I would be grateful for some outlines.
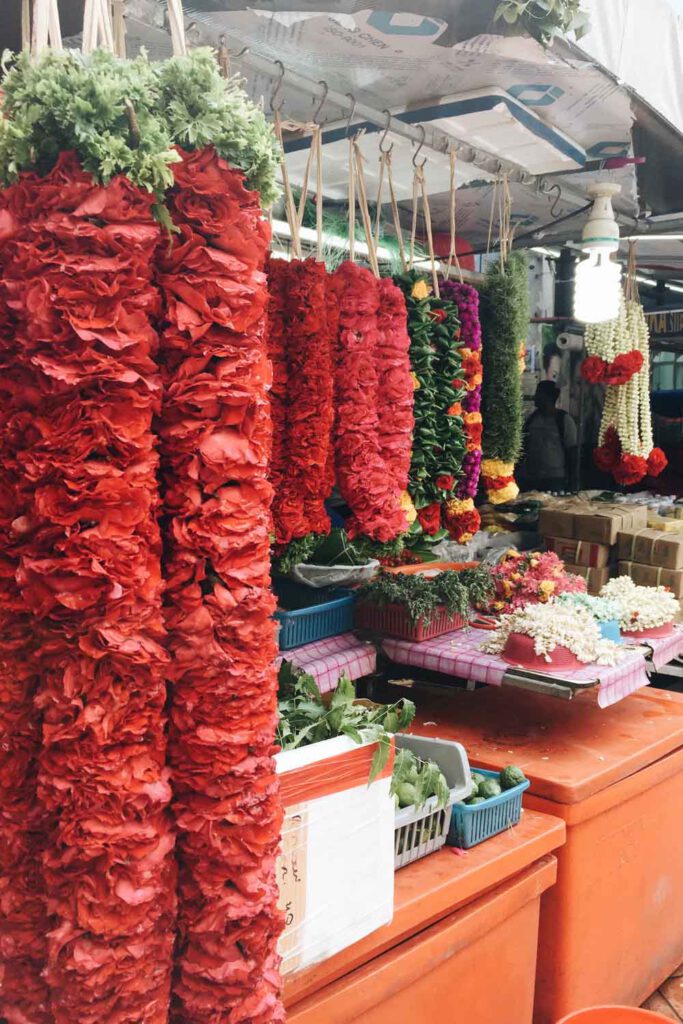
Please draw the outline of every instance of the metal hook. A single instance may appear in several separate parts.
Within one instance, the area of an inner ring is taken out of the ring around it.
[[[548,195],[555,193],[555,198],[551,206],[550,213],[552,217],[556,219],[560,216],[559,205],[562,200],[562,188],[558,183],[552,185],[548,191]]]
[[[279,104],[275,106],[275,100],[282,90],[282,85],[285,75],[285,66],[280,60],[276,60],[274,63],[280,68],[279,75],[275,82],[269,102],[269,106],[272,113],[278,113],[281,111],[285,101],[281,98]]]
[[[422,138],[412,158],[412,162],[415,169],[422,169],[425,165],[427,161],[426,156],[418,166],[417,159],[425,143],[426,137],[426,131],[424,125],[420,124],[418,126],[422,133]]]
[[[393,141],[388,147],[385,148],[385,143],[390,129],[392,116],[389,110],[385,109],[383,112],[387,115],[387,120],[384,132],[379,143],[379,151],[383,154],[389,154],[393,151],[394,145]]]
[[[231,60],[232,59],[238,60],[250,52],[250,46],[244,46],[239,52],[235,53],[230,53]]]
[[[356,111],[357,105],[357,100],[353,94],[349,92],[345,94],[350,100],[352,104],[351,111],[347,119],[346,126],[346,135],[348,136],[350,132],[351,127],[351,123],[354,117]]]
[[[325,80],[322,80],[317,83],[323,88],[323,94],[314,112],[312,119],[315,124],[319,124],[319,117],[326,101],[329,90],[329,86]]]

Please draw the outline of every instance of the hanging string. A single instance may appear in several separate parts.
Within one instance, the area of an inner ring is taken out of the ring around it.
[[[349,257],[351,262],[355,262],[355,213],[356,199],[355,190],[354,143],[354,139],[349,136],[349,163],[348,186],[349,222]]]
[[[491,250],[491,246],[493,238],[493,231],[495,220],[496,210],[498,202],[498,195],[500,184],[500,179],[496,178],[493,187],[491,202],[486,250],[486,254],[490,256]]]
[[[324,201],[323,186],[322,126],[318,125],[315,135],[316,157],[316,223],[317,245],[317,258],[319,262],[323,262],[323,205]]]
[[[628,256],[626,280],[624,287],[626,302],[639,302],[640,298],[639,289],[636,275],[637,273],[637,242],[631,239],[628,246]]]
[[[82,46],[82,52],[87,55],[98,47],[114,54],[114,36],[111,7],[108,0],[86,0],[84,7]]]
[[[314,141],[317,125],[312,127],[311,142],[305,167],[298,207],[298,220],[299,228],[302,226],[308,194],[310,174],[314,157]]]
[[[431,266],[434,294],[438,299],[440,296],[440,291],[433,240],[432,223],[431,213],[424,170],[424,166],[416,168],[416,172],[419,178],[419,182],[428,243],[428,249]]]
[[[399,209],[396,197],[393,179],[392,164],[392,147],[388,150],[380,150],[380,173],[377,203],[375,242],[376,246],[379,246],[383,185],[385,178],[388,188],[394,229],[398,245],[401,264],[404,273],[408,267]]]
[[[280,146],[280,162],[285,204],[286,217],[291,233],[292,252],[295,258],[301,259],[301,247],[298,215],[290,183],[283,143],[282,124],[279,108],[274,115],[275,132]]]
[[[379,246],[380,239],[381,217],[384,181],[385,177],[386,164],[384,159],[387,154],[380,149],[379,162],[379,175],[378,188],[376,202],[375,229],[375,245]]]
[[[450,167],[449,186],[449,216],[450,236],[449,253],[446,274],[446,280],[450,278],[451,269],[454,263],[461,283],[464,281],[462,271],[457,252],[456,187],[456,154],[454,150],[451,150],[449,156]]]
[[[116,56],[126,59],[126,29],[124,13],[125,5],[125,0],[112,0],[112,15],[113,27],[114,49]]]
[[[414,266],[415,256],[415,247],[417,227],[419,192],[418,174],[416,169],[413,175],[412,190],[412,210],[411,227],[410,244],[409,269],[412,270]]]
[[[380,278],[379,269],[367,197],[367,192],[363,164],[363,157],[358,144],[359,135],[353,139],[353,147],[358,190],[359,202],[364,231],[368,248],[368,255],[371,268],[376,277]]]
[[[187,56],[187,50],[182,0],[167,0],[167,9],[174,56]]]

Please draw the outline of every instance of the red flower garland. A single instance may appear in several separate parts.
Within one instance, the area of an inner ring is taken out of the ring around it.
[[[36,797],[37,759],[40,747],[41,718],[33,703],[38,684],[33,623],[16,581],[21,553],[21,523],[31,497],[19,489],[22,473],[16,461],[17,446],[14,392],[21,389],[22,369],[17,374],[16,328],[0,295],[0,666],[0,730],[3,739],[0,748],[0,1015],[12,1024],[28,1021],[50,1024],[48,987],[41,973],[46,961],[48,928],[42,872],[42,854],[44,846],[44,812]],[[0,211],[0,253],[6,224]]]
[[[159,249],[160,281],[167,304],[162,350],[168,361],[164,371],[164,405],[160,428],[167,531],[167,624],[173,658],[170,751],[179,837],[180,892],[176,1021],[197,1024],[274,1024],[283,1020],[276,944],[281,927],[275,869],[282,815],[272,754],[276,715],[275,651],[269,553],[271,487],[266,478],[271,428],[267,394],[269,374],[265,337],[266,286],[262,269],[269,239],[256,194],[245,189],[243,176],[208,149],[183,157],[174,167],[175,187],[168,200],[172,216],[181,233]]]
[[[12,525],[22,548],[17,580],[40,642],[36,662],[41,678],[37,702],[45,715],[37,794],[52,820],[44,855],[44,878],[51,914],[46,972],[54,1024],[160,1023],[168,1013],[175,896],[173,838],[167,813],[170,791],[165,767],[164,666],[155,448],[150,422],[160,394],[153,361],[158,341],[149,319],[158,309],[157,293],[150,281],[152,256],[161,232],[152,215],[153,197],[120,178],[101,188],[66,153],[46,178],[28,175],[5,193],[3,288],[16,322],[16,363],[11,391],[16,467],[20,468],[23,515]]]
[[[337,402],[336,454],[338,482],[342,495],[353,513],[346,529],[350,538],[362,535],[383,543],[393,540],[408,529],[406,516],[400,505],[401,489],[390,475],[383,458],[379,435],[378,402],[378,374],[375,362],[379,342],[378,331],[379,291],[377,279],[367,270],[347,261],[333,275],[333,286],[339,302],[339,327],[335,379]]]
[[[268,346],[268,356],[272,365],[272,385],[270,393],[270,401],[272,425],[272,444],[269,465],[269,478],[276,494],[287,476],[287,410],[289,375],[287,352],[287,340],[286,311],[289,263],[285,260],[269,257],[266,264],[269,289],[268,326],[267,342]]]
[[[612,474],[618,483],[625,486],[631,486],[637,484],[647,476],[656,477],[660,475],[669,463],[665,454],[660,448],[654,447],[647,459],[623,452],[620,439],[614,427],[610,426],[607,430],[602,445],[595,448],[593,455],[595,464],[601,471]]]
[[[375,365],[378,378],[377,402],[378,434],[380,453],[393,484],[400,492],[407,491],[412,452],[414,388],[409,358],[410,340],[407,328],[407,309],[403,291],[390,279],[382,279],[378,282],[379,300],[378,321],[379,337],[375,355]]]
[[[326,534],[331,526],[323,503],[333,489],[329,474],[334,414],[332,346],[328,327],[327,272],[324,263],[308,260],[289,262],[287,269],[284,324],[288,365],[288,385],[286,423],[286,450],[280,484],[276,487],[273,508],[277,543],[283,544],[311,533]]]

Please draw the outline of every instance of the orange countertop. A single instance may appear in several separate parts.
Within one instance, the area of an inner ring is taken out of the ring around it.
[[[450,846],[396,872],[394,916],[392,922],[327,960],[287,978],[285,986],[285,1003],[289,1007],[421,931],[520,872],[561,846],[565,840],[565,825],[560,819],[525,809],[520,824],[468,851],[454,852]]]

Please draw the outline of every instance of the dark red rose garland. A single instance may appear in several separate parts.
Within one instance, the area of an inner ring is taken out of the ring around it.
[[[273,513],[277,543],[282,545],[311,533],[324,534],[329,533],[330,523],[324,505],[332,490],[333,482],[330,478],[332,427],[334,418],[332,344],[328,321],[327,285],[328,275],[324,264],[311,259],[305,261],[295,260],[286,265],[286,272],[276,271],[276,287],[278,274],[286,279],[283,321],[288,375],[286,411],[285,458],[279,484],[275,490]]]
[[[167,624],[173,661],[170,747],[180,860],[178,965],[173,1019],[181,1024],[272,1024],[283,1020],[276,943],[281,927],[274,870],[282,818],[272,754],[276,715],[275,651],[269,553],[271,487],[266,478],[272,431],[267,393],[271,378],[265,338],[267,294],[263,269],[269,236],[256,193],[246,190],[243,177],[209,149],[188,155],[174,168],[176,185],[168,202],[179,235],[159,249],[159,280],[166,303],[167,325],[162,335],[164,403],[160,424],[166,532]]]
[[[405,298],[400,288],[390,279],[381,279],[378,283],[379,300],[378,317],[379,336],[375,352],[375,366],[378,378],[377,397],[378,435],[381,456],[394,485],[402,492],[407,490],[410,469],[414,420],[413,412],[414,388],[409,359],[410,339],[407,328],[407,312]]]
[[[96,186],[67,153],[44,179],[29,175],[4,193],[5,227],[3,290],[16,324],[16,363],[11,392],[16,463],[21,471],[22,513],[12,526],[22,549],[16,578],[40,643],[35,659],[40,678],[37,702],[43,714],[43,738],[39,761],[38,798],[52,819],[42,863],[52,927],[47,937],[47,979],[54,1023],[162,1024],[168,1011],[175,905],[173,838],[167,813],[170,791],[165,767],[164,706],[166,700],[156,479],[157,461],[150,421],[161,396],[155,368],[157,337],[150,321],[159,304],[149,276],[160,231],[152,216],[152,196],[118,177],[105,187]]]
[[[270,402],[272,425],[272,443],[269,464],[269,476],[275,495],[279,492],[287,474],[287,409],[289,382],[289,370],[287,352],[286,298],[288,285],[289,263],[285,260],[268,257],[266,265],[269,294],[267,348],[272,367],[272,384],[270,392]],[[275,522],[276,535],[281,532],[279,523]],[[273,513],[275,521],[275,507]]]
[[[407,530],[406,515],[401,506],[402,489],[398,480],[391,475],[383,457],[380,436],[378,404],[379,379],[376,358],[379,344],[378,315],[380,300],[378,281],[371,272],[347,260],[333,275],[333,287],[338,299],[339,329],[336,353],[335,390],[337,405],[336,440],[335,444],[338,486],[352,513],[346,529],[350,538],[362,535],[381,543],[389,542]]]

